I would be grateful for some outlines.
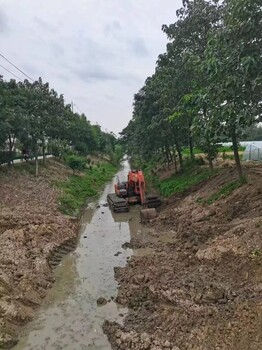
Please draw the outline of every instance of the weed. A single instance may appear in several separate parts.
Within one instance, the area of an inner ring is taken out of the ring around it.
[[[220,148],[219,146],[218,152],[222,153],[225,152],[225,153],[228,152],[233,152],[233,147],[231,146],[221,146]],[[245,150],[245,146],[239,146],[238,151],[242,152],[243,151]]]
[[[83,176],[72,176],[66,181],[57,185],[61,190],[62,193],[59,200],[59,207],[60,211],[66,214],[71,215],[77,215],[79,211],[84,205],[88,197],[92,197],[96,195],[101,191],[103,185],[112,178],[116,171],[116,167],[108,163],[104,163],[103,168],[93,166],[90,170],[90,168],[85,171]]]
[[[196,198],[195,202],[198,204],[203,204],[204,201],[202,197],[197,197],[199,198]]]
[[[186,156],[190,156],[190,148],[188,147],[184,147],[182,151],[182,154]],[[197,148],[193,148],[193,153],[194,155],[198,154],[203,153],[201,149]]]
[[[231,181],[233,182],[228,183],[222,187],[219,191],[211,195],[208,199],[204,201],[204,203],[209,205],[213,203],[221,198],[229,196],[230,194],[245,183],[246,183],[246,179],[244,178],[240,180]]]
[[[218,169],[212,172],[202,167],[197,166],[192,164],[186,166],[183,172],[176,174],[169,178],[159,182],[159,186],[161,194],[167,197],[175,193],[179,193],[183,192],[193,186],[218,174]]]
[[[261,259],[262,257],[262,250],[260,249],[254,249],[256,250],[252,251],[250,255],[251,259]]]

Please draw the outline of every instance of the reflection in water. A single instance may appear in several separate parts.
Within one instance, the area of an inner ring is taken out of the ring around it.
[[[108,207],[104,207],[106,200],[107,194],[114,191],[115,178],[106,187],[98,202],[100,207],[89,205],[82,217],[79,241],[77,249],[66,257],[55,273],[56,281],[53,287],[49,292],[44,305],[39,312],[35,320],[28,325],[21,340],[14,349],[18,350],[59,349],[112,349],[102,330],[102,324],[106,319],[122,323],[127,310],[119,307],[116,303],[111,300],[117,293],[117,283],[114,278],[114,266],[125,266],[126,260],[132,253],[131,249],[122,250],[122,244],[130,241],[130,236],[142,232],[139,223],[139,207],[132,207],[129,213],[113,214]],[[129,170],[129,163],[125,162],[122,169],[117,175],[121,181],[125,179]],[[97,306],[97,300],[100,296],[110,300],[106,305],[101,307]],[[119,252],[122,254],[114,255]]]

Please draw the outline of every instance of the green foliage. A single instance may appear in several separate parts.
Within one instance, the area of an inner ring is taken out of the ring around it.
[[[110,148],[114,153],[117,141],[116,136],[111,133],[104,133],[99,125],[93,125],[89,122],[84,114],[73,113],[69,105],[65,104],[63,95],[59,96],[55,90],[50,88],[48,83],[44,83],[41,78],[31,83],[27,79],[23,82],[17,82],[14,80],[6,81],[0,75],[0,149],[2,162],[7,153],[9,158],[5,158],[10,164],[14,158],[14,149],[19,148],[37,156],[39,153],[45,155],[47,149],[52,152],[55,156],[62,158],[70,151],[85,156],[95,152],[108,153]]]
[[[62,183],[58,184],[58,186],[61,190],[62,193],[59,200],[60,206],[60,210],[64,213],[70,215],[77,215],[86,202],[88,198],[97,195],[102,189],[104,183],[110,180],[117,170],[116,167],[111,164],[107,163],[103,163],[100,167],[93,167],[90,169],[86,170],[83,176],[72,176],[66,181]]]
[[[258,124],[262,119],[262,106],[261,102],[262,88],[262,38],[261,23],[262,19],[261,0],[226,0],[222,1],[214,0],[186,0],[177,12],[177,21],[169,26],[164,25],[163,29],[169,40],[166,51],[158,57],[155,72],[152,76],[147,78],[144,85],[134,96],[133,116],[127,127],[121,132],[121,141],[130,156],[146,162],[159,157],[168,164],[177,160],[183,169],[183,156],[194,158],[193,145],[202,150],[207,156],[211,171],[213,167],[213,162],[219,151],[219,145],[226,141],[231,140],[233,144],[234,156],[240,178],[242,174],[241,164],[238,152],[238,140],[243,136],[248,128]],[[253,137],[261,137],[255,131],[251,129]]]
[[[76,170],[81,171],[83,171],[86,167],[86,162],[87,164],[86,158],[75,155],[70,155],[65,158],[65,163],[72,169],[74,174]]]
[[[210,205],[221,198],[227,197],[228,196],[238,188],[242,186],[242,185],[246,183],[246,181],[243,177],[241,180],[236,180],[226,184],[217,192],[211,195],[207,200],[203,201],[202,202],[202,203]]]
[[[189,147],[183,147],[182,152],[183,155],[186,156],[190,156],[190,151]],[[193,154],[195,155],[203,153],[203,152],[200,148],[196,147],[194,147],[193,150]]]
[[[184,171],[174,175],[172,177],[159,182],[160,193],[166,197],[170,196],[176,193],[181,193],[195,185],[216,175],[217,175],[218,171],[214,172],[209,171],[205,168],[197,166],[193,164],[187,166]]]
[[[253,250],[250,254],[250,258],[253,260],[262,260],[262,250],[260,249],[257,249]]]
[[[50,153],[51,154],[58,158],[62,159],[65,154],[68,153],[69,149],[67,142],[65,140],[53,139],[55,140],[50,140],[48,144],[48,150]]]
[[[229,153],[233,151],[233,150],[232,146],[222,146],[218,148],[218,152],[222,153],[226,152],[224,153]],[[239,146],[238,149],[241,153],[242,152],[244,151],[246,147],[244,146]]]

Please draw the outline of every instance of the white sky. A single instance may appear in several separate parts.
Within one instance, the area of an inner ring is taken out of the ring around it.
[[[125,127],[132,116],[133,95],[142,87],[146,78],[153,73],[157,56],[164,51],[167,41],[165,34],[161,30],[162,24],[174,23],[176,19],[176,11],[182,4],[182,0],[4,0],[0,0],[0,53],[4,55],[30,76],[37,80],[40,75],[46,81],[59,93],[63,93],[67,102],[74,101],[92,123],[99,123],[104,130],[119,132]],[[23,80],[24,76],[7,63],[4,59],[0,57],[0,64],[9,69]],[[0,74],[6,79],[14,78],[0,67]],[[75,105],[75,111],[79,111]]]

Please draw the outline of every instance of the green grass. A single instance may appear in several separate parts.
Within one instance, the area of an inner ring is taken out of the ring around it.
[[[240,180],[236,180],[226,184],[217,192],[213,194],[206,200],[202,200],[203,205],[204,204],[209,204],[207,205],[213,204],[213,203],[221,198],[227,197],[228,196],[238,188],[242,186],[247,181],[244,179]]]
[[[228,146],[222,146],[218,148],[218,152],[221,153],[225,152],[226,153],[233,152],[233,151],[232,147]],[[190,151],[189,147],[184,147],[182,151],[183,156],[190,156]],[[194,155],[201,154],[204,152],[199,148],[195,147],[193,149],[193,153]],[[244,151],[246,147],[244,146],[239,146],[239,151],[242,152]]]
[[[262,250],[260,249],[257,249],[253,250],[250,254],[250,258],[254,260],[261,260],[262,258]]]
[[[85,171],[83,176],[72,176],[66,181],[56,185],[61,189],[62,193],[59,199],[59,208],[62,213],[69,215],[77,216],[79,214],[79,210],[83,207],[89,197],[92,197],[96,195],[103,189],[103,185],[112,178],[118,168],[108,163],[102,163],[99,167],[95,166]]]
[[[182,150],[183,157],[184,156],[190,156],[190,148],[188,147],[184,147]],[[203,151],[200,151],[202,150],[196,147],[193,148],[193,153],[194,155],[203,153]]]
[[[225,152],[233,152],[233,150],[232,146],[222,146],[218,148],[218,152],[222,153]],[[239,146],[238,151],[242,152],[243,151],[244,151],[246,147],[244,146]]]
[[[204,168],[192,164],[191,166],[187,166],[183,172],[176,174],[169,178],[159,182],[160,193],[166,197],[172,196],[172,194],[184,192],[184,191],[197,184],[218,174],[218,169],[212,172]]]

